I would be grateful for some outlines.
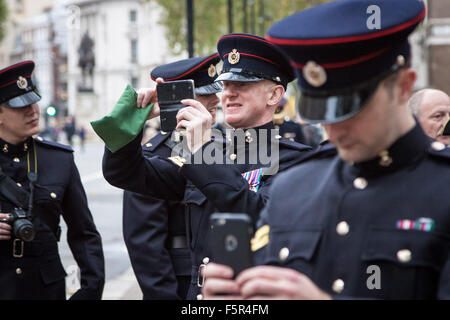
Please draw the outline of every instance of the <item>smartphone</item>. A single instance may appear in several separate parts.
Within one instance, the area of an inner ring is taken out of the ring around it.
[[[176,116],[179,110],[187,106],[181,104],[181,100],[186,99],[195,99],[194,90],[194,80],[178,80],[176,81],[170,81],[157,84],[157,93],[160,110],[160,119],[161,131],[167,132],[175,130],[177,123]]]
[[[216,263],[227,265],[233,269],[235,278],[241,271],[254,265],[253,258],[253,253],[251,249],[251,239],[253,236],[253,225],[251,219],[247,214],[235,213],[213,213],[210,218],[210,225],[209,236],[212,252],[212,261]]]

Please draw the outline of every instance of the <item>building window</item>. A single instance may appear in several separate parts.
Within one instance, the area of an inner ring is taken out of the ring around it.
[[[135,10],[130,10],[129,14],[130,22],[132,23],[136,23],[137,21],[137,11]]]
[[[131,42],[131,61],[133,62],[137,62],[138,58],[138,43],[137,39],[132,39]]]

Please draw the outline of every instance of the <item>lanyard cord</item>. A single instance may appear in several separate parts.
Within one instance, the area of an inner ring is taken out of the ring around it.
[[[34,184],[37,180],[37,155],[35,142],[36,141],[32,140],[33,144],[32,148],[34,156],[34,168],[33,173],[30,167],[30,150],[28,150],[27,155],[27,175],[29,182],[30,193],[27,214],[32,221],[34,217],[32,214],[33,202]]]

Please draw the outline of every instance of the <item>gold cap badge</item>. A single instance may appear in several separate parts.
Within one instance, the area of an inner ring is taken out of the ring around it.
[[[233,65],[238,63],[240,59],[240,53],[236,50],[238,49],[233,49],[231,53],[229,53],[228,58],[228,62]]]
[[[311,85],[315,87],[319,87],[326,83],[327,79],[327,75],[325,69],[313,61],[309,61],[306,65],[303,70],[303,75],[307,82]]]
[[[216,69],[214,65],[212,64],[211,64],[208,70],[208,74],[212,79],[216,74]]]
[[[26,89],[28,87],[28,83],[26,79],[24,77],[20,76],[17,81],[17,86],[21,89]]]

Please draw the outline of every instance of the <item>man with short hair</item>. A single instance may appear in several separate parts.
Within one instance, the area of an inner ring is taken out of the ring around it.
[[[186,235],[186,227],[184,209],[184,204],[180,201],[170,201],[132,192],[125,190],[123,204],[123,228],[124,238],[135,274],[143,294],[143,299],[170,300],[185,299],[190,285],[191,271],[190,252]],[[219,54],[215,53],[207,56],[185,59],[159,66],[152,70],[151,77],[154,81],[158,78],[176,80],[193,79],[195,87],[195,98],[204,105],[212,117],[214,122],[219,99],[217,95],[222,89],[219,83],[213,82],[217,77],[216,66],[220,59]],[[148,141],[142,147],[145,157],[159,156],[167,158],[171,156],[170,140],[171,132],[160,132]],[[140,92],[146,92],[143,88]]]
[[[246,34],[228,34],[218,40],[218,51],[224,63],[222,72],[216,81],[223,81],[223,90],[221,100],[226,122],[235,129],[228,132],[225,139],[220,135],[216,135],[212,129],[212,117],[201,103],[193,99],[181,100],[187,106],[177,113],[178,129],[184,128],[184,140],[190,153],[171,156],[171,160],[155,157],[146,160],[141,155],[139,143],[140,136],[113,153],[106,147],[103,162],[103,173],[108,182],[118,187],[167,199],[182,200],[186,205],[189,246],[192,252],[192,272],[191,287],[187,299],[195,299],[203,282],[199,270],[210,261],[211,251],[207,237],[210,215],[215,212],[247,212],[255,223],[268,199],[268,190],[275,174],[286,169],[309,155],[310,148],[285,139],[277,134],[272,123],[274,112],[285,92],[288,83],[294,79],[291,66],[279,50],[270,42],[263,38]],[[149,103],[155,103],[148,118],[159,116],[156,90],[151,90],[138,97],[137,107],[145,107]]]
[[[445,144],[446,145],[450,145],[450,136],[443,136],[443,130],[450,117],[450,98],[444,91],[433,89],[422,89],[412,95],[409,101],[409,107],[412,113],[416,116],[424,131],[428,135],[432,138]]]
[[[260,253],[262,265],[244,270],[234,280],[231,268],[223,265],[209,264],[204,270],[206,281],[203,291],[204,298],[247,299],[450,299],[450,200],[448,189],[450,178],[450,149],[426,135],[408,110],[407,104],[413,89],[417,74],[409,67],[410,53],[408,36],[425,16],[424,2],[413,0],[341,0],[314,7],[286,18],[271,27],[268,32],[270,40],[282,47],[296,69],[301,95],[298,104],[300,114],[305,120],[322,123],[331,143],[335,145],[338,154],[310,160],[278,176],[275,180],[269,202],[263,211],[251,246]],[[378,6],[382,13],[383,29],[367,29],[368,6]],[[274,199],[277,190],[285,190]]]
[[[40,137],[33,138],[39,131],[39,105],[40,96],[31,78],[35,66],[33,61],[25,61],[0,70],[0,236],[0,299],[37,300],[66,300],[65,279],[66,275],[58,251],[58,243],[61,231],[59,224],[62,216],[67,225],[67,238],[69,246],[81,272],[81,288],[72,295],[70,299],[101,299],[104,283],[104,260],[101,239],[88,206],[86,197],[74,159],[72,147],[44,140]]]

